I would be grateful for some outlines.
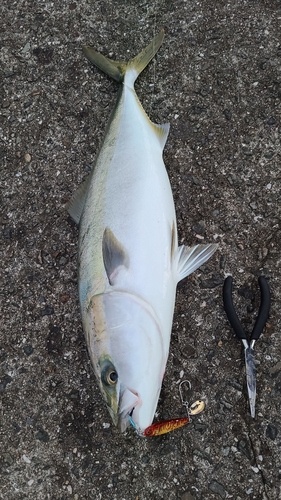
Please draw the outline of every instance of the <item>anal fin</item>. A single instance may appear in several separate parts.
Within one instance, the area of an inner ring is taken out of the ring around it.
[[[169,123],[160,124],[156,124],[152,122],[151,122],[153,129],[158,139],[162,149],[163,150],[166,143],[167,139],[169,133],[170,125]]]

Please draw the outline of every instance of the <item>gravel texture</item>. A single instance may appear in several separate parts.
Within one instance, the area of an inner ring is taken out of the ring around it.
[[[270,0],[134,1],[82,0],[57,2],[22,0],[1,3],[1,46],[0,87],[1,109],[1,232],[0,389],[1,396],[0,499],[64,500],[68,499],[153,500],[245,499],[268,500],[281,498],[280,475],[281,414],[280,281],[281,249],[280,210],[281,193],[280,140],[281,82],[281,1]],[[172,123],[164,157],[174,193],[180,240],[186,243],[218,241],[219,249],[214,257],[201,269],[179,284],[169,359],[158,409],[159,419],[185,415],[178,392],[178,380],[188,378],[192,385],[190,400],[205,399],[207,409],[189,425],[163,437],[140,439],[132,430],[123,436],[113,427],[95,381],[86,350],[78,304],[76,265],[78,230],[65,211],[64,204],[92,167],[117,93],[117,84],[89,65],[80,52],[86,42],[112,58],[127,59],[141,50],[163,26],[166,33],[163,47],[135,84],[140,100],[153,121]],[[233,274],[236,307],[245,327],[251,329],[259,304],[258,275],[267,276],[272,294],[272,307],[266,330],[256,345],[258,395],[256,420],[249,416],[242,349],[227,321],[222,307],[222,284],[226,274]]]

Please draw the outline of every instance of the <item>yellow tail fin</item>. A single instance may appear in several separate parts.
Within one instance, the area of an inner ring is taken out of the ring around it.
[[[135,57],[127,63],[111,60],[93,49],[92,47],[83,46],[83,53],[88,59],[88,60],[117,81],[121,83],[124,79],[125,74],[127,70],[132,70],[135,74],[134,81],[139,74],[140,74],[157,52],[162,43],[164,36],[164,30],[162,29],[155,37],[148,46],[144,49]]]

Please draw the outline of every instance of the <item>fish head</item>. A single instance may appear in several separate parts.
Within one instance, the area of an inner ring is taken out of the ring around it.
[[[129,424],[131,416],[137,430],[142,432],[152,423],[158,401],[167,358],[164,353],[162,332],[155,314],[151,307],[137,296],[129,293],[119,291],[104,294],[92,301],[91,314],[92,331],[87,333],[88,348],[99,384],[114,424],[116,424],[123,433]]]

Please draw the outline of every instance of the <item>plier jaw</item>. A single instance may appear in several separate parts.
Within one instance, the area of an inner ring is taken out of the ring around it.
[[[251,417],[255,419],[255,413],[256,391],[256,370],[254,354],[254,350],[249,346],[245,348],[245,359],[246,373],[246,377],[248,396],[250,408]]]
[[[231,325],[236,335],[242,342],[244,347],[246,371],[246,377],[248,394],[251,417],[255,418],[256,386],[256,372],[254,352],[254,346],[255,342],[260,336],[264,328],[269,315],[270,305],[270,290],[267,280],[263,277],[259,277],[258,281],[261,294],[261,302],[257,318],[249,341],[248,340],[245,332],[238,318],[233,305],[232,296],[232,277],[228,276],[224,281],[223,292],[223,299],[225,311]]]

